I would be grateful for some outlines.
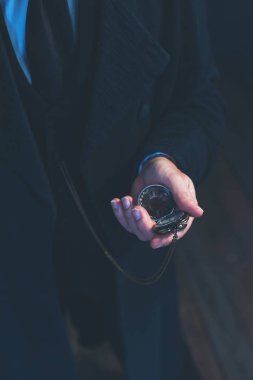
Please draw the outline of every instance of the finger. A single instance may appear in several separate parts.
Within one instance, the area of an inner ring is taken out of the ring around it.
[[[162,235],[157,235],[151,240],[151,244],[152,248],[161,248],[161,247],[169,245],[172,241],[173,239],[173,235],[171,232],[170,234]],[[182,231],[178,232],[178,240],[185,236],[191,227],[194,220],[194,218],[189,218],[189,220],[186,228]]]
[[[163,247],[168,245],[171,244],[171,243],[173,239],[173,234],[168,234],[164,235],[157,235],[151,240],[150,244],[153,249],[155,249]],[[178,240],[185,236],[186,234],[190,229],[194,220],[194,218],[190,217],[186,228],[182,231],[178,232]]]
[[[171,244],[173,239],[173,235],[170,233],[167,234],[163,236],[155,237],[150,241],[150,247],[154,249],[162,248],[163,247],[167,246]]]
[[[122,200],[115,198],[111,201],[112,208],[115,216],[119,222],[128,232],[133,233],[142,241],[146,241],[151,239],[154,235],[153,231],[151,231],[154,223],[150,218],[146,210],[142,208],[140,215],[132,214],[132,210],[131,205],[132,197],[126,195],[127,201],[126,199]],[[138,227],[139,222],[142,228]],[[147,233],[143,234],[143,230]],[[130,206],[128,205],[130,201]]]
[[[133,218],[135,219],[136,228],[138,229],[139,233],[141,233],[143,237],[144,235],[144,240],[147,241],[151,240],[155,235],[153,228],[155,226],[155,222],[151,219],[149,214],[148,213],[143,207],[139,206],[135,206],[132,211]]]
[[[126,221],[128,225],[129,230],[137,236],[141,241],[145,241],[146,240],[145,237],[142,232],[138,229],[136,221],[132,212],[134,206],[133,203],[133,198],[130,196],[126,196],[121,199],[122,206]]]
[[[131,232],[130,228],[129,227],[126,219],[125,216],[122,205],[120,199],[116,198],[115,198],[111,201],[111,205],[115,216],[119,223],[129,232]]]

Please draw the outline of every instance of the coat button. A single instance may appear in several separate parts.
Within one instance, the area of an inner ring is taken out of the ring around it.
[[[145,103],[141,105],[139,113],[139,120],[141,121],[145,119],[149,116],[150,112],[150,107],[149,103]]]

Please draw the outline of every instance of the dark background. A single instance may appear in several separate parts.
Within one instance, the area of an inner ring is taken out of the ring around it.
[[[216,60],[221,76],[219,85],[226,103],[227,125],[225,139],[212,172],[209,177],[198,189],[199,204],[205,209],[204,217],[195,222],[191,231],[177,246],[178,277],[180,288],[182,322],[186,338],[196,364],[201,373],[203,380],[253,380],[252,358],[253,358],[253,247],[252,241],[253,231],[253,127],[253,0],[207,0],[210,35]],[[117,361],[107,345],[93,352],[79,350],[78,358],[80,365],[80,379],[118,379],[122,379]]]
[[[253,370],[252,364],[253,350],[253,247],[252,243],[253,229],[253,127],[253,0],[238,1],[234,0],[207,0],[208,8],[209,26],[213,49],[221,76],[220,85],[226,103],[227,127],[225,138],[219,157],[210,176],[198,190],[199,201],[205,212],[204,217],[197,221],[186,238],[181,241],[177,252],[179,277],[181,293],[181,306],[183,326],[190,347],[204,380],[253,380]]]
[[[227,161],[234,167],[235,173],[239,178],[247,196],[253,204],[253,184],[252,175],[253,153],[252,145],[253,141],[253,133],[252,131],[253,119],[253,24],[252,20],[253,14],[253,0],[247,0],[240,1],[233,0],[208,0],[208,6],[209,26],[213,49],[221,75],[221,85],[227,105],[227,132],[224,151]]]
[[[253,28],[252,24],[253,8],[253,4],[252,0],[245,0],[241,1],[235,0],[208,0],[209,27],[213,43],[213,47],[222,75],[226,77],[230,76],[234,76],[238,78],[249,79],[252,81],[253,47]]]

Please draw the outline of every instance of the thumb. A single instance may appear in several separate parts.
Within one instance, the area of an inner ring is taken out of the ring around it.
[[[179,209],[188,213],[190,216],[195,217],[201,217],[204,213],[203,209],[199,206],[197,201],[195,197],[193,196],[188,192],[182,192],[182,191],[179,193],[174,193],[173,196],[176,203]]]
[[[186,183],[182,177],[177,175],[170,178],[168,184],[171,191],[176,204],[180,210],[187,212],[190,216],[195,217],[201,217],[205,211],[201,208],[198,204],[195,193],[194,185],[190,183]]]

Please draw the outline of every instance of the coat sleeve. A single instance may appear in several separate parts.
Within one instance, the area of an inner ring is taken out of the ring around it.
[[[158,101],[152,114],[152,127],[145,142],[138,153],[137,161],[138,165],[147,155],[160,151],[173,157],[179,168],[191,178],[196,185],[207,175],[223,137],[224,125],[224,106],[222,98],[217,88],[218,73],[214,61],[210,45],[204,0],[182,0],[181,3],[179,28],[177,69],[172,73],[176,77],[171,92],[171,68],[169,64],[159,81],[155,97]]]

